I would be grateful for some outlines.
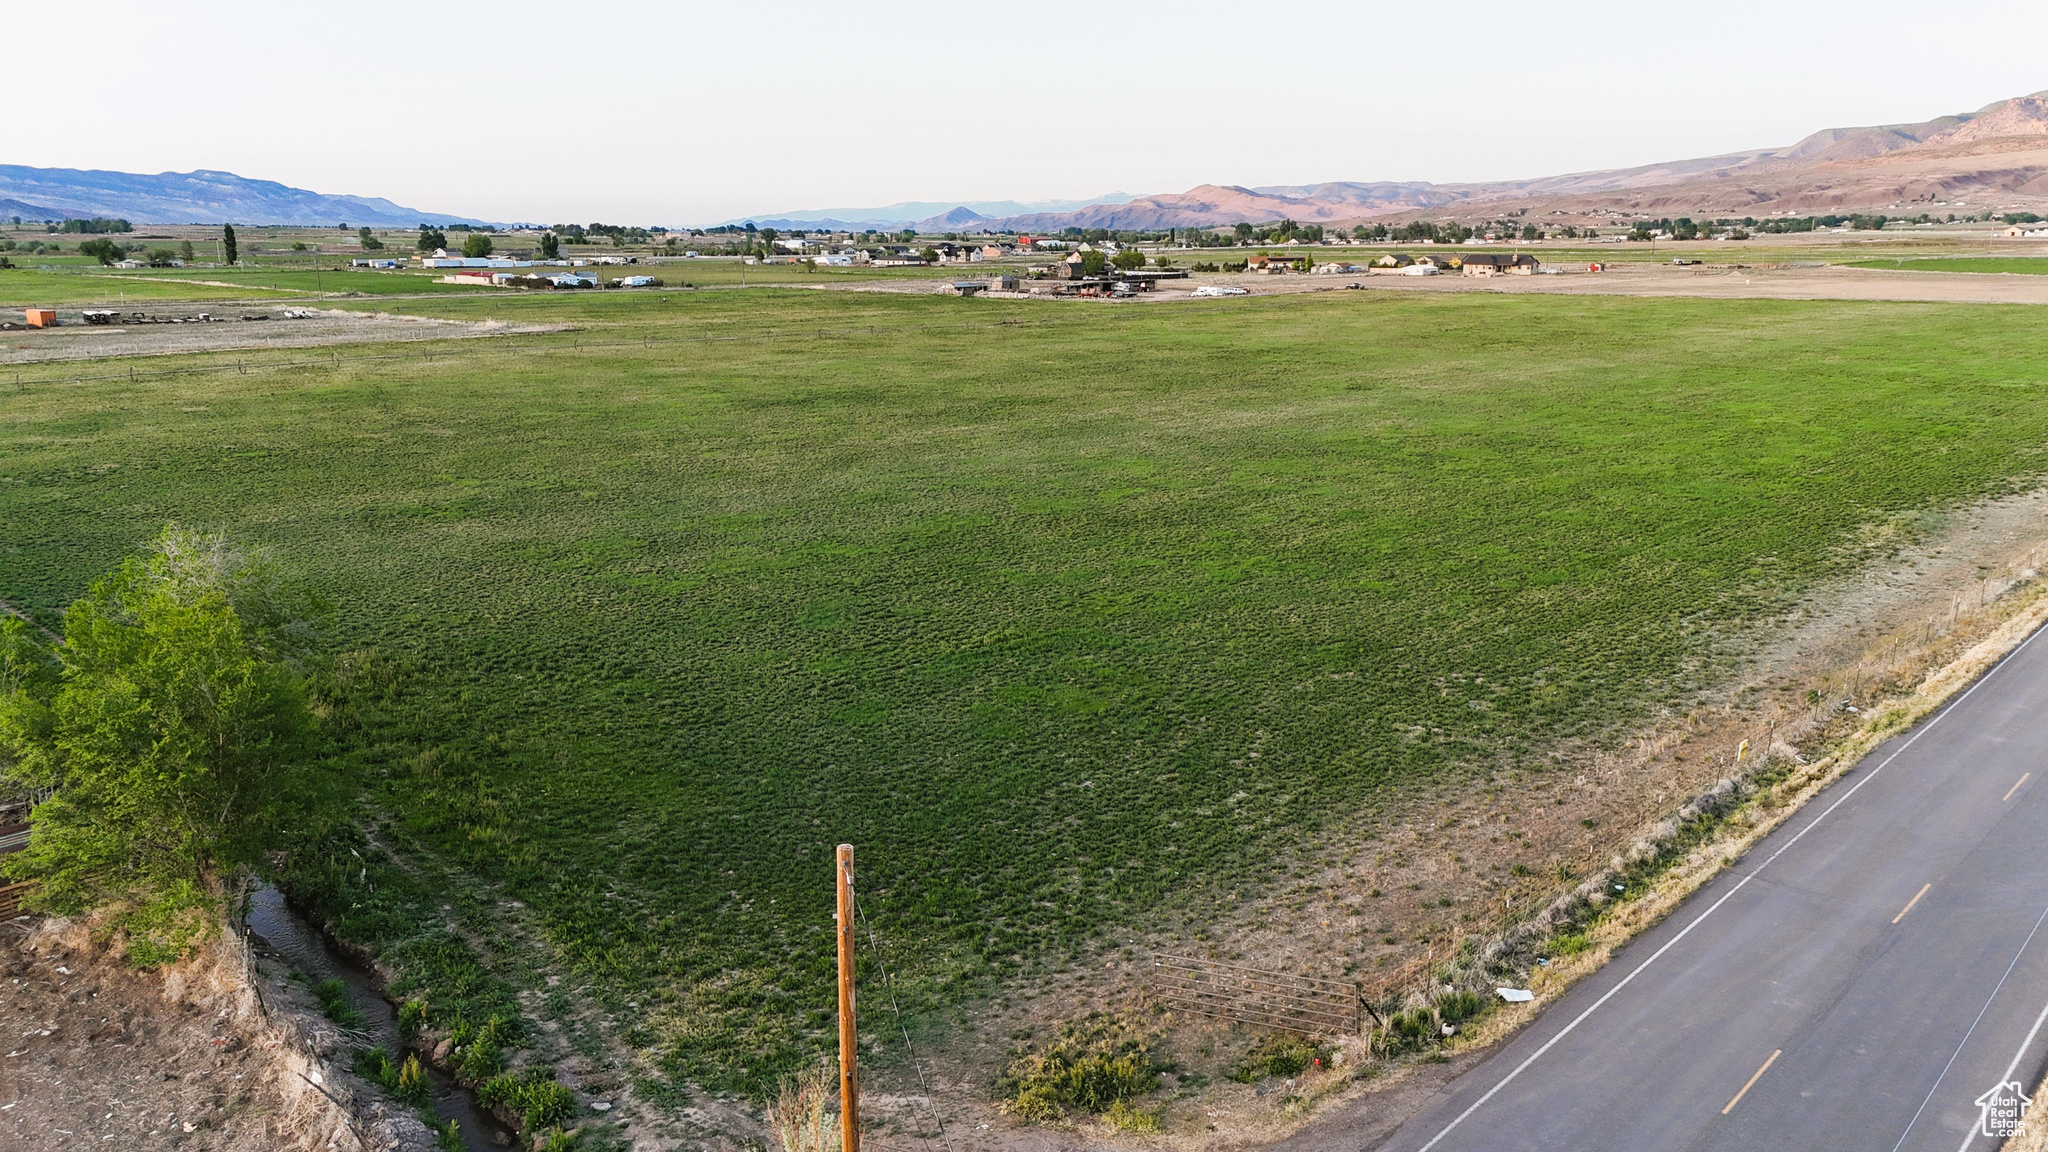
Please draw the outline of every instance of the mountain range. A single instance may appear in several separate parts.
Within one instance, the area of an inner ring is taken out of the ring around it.
[[[1483,219],[1504,216],[1707,216],[1963,210],[2048,209],[2048,91],[1918,123],[1824,129],[1789,146],[1633,167],[1511,181],[1450,184],[1423,182],[1337,182],[1253,187],[1207,184],[1179,193],[1133,196],[1123,193],[1066,201],[905,202],[876,208],[806,210],[730,220],[786,229],[917,229],[924,232],[1054,232],[1067,227],[1145,230],[1271,222],[1282,218],[1332,225],[1425,218]],[[0,165],[0,216],[39,220],[100,216],[122,217],[138,224],[223,223],[412,227],[418,224],[484,224],[473,218],[420,211],[379,198],[328,195],[217,171],[147,174]]]
[[[1067,227],[1145,230],[1268,222],[1282,218],[1335,225],[1364,221],[1515,214],[1748,215],[1878,212],[1915,204],[1990,209],[2048,205],[2048,91],[1994,103],[1976,112],[1944,116],[1922,123],[1824,129],[1789,146],[1641,166],[1515,181],[1455,184],[1391,182],[1252,187],[1205,184],[1181,193],[1142,196],[1060,212],[1035,212],[981,219],[960,230],[1051,232]]]
[[[1076,200],[1018,201],[904,202],[873,208],[805,210],[723,220],[720,225],[734,226],[748,223],[781,229],[859,231],[864,229],[893,230],[909,227],[935,232],[969,230],[985,220],[1041,213],[1058,213],[1102,205],[1119,205],[1135,198],[1130,193],[1114,192],[1102,196]]]
[[[271,181],[253,180],[226,172],[202,170],[184,173],[137,174],[95,170],[61,169],[0,165],[0,216],[18,216],[26,220],[54,220],[79,217],[119,217],[138,224],[214,224],[219,223],[412,227],[421,224],[485,224],[469,217],[422,212],[385,199],[315,193]]]

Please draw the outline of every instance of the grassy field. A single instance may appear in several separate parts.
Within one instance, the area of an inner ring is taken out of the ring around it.
[[[1903,258],[1852,261],[1852,266],[1895,270],[1951,272],[2022,274],[2048,274],[2048,257],[2022,257],[1991,257]]]
[[[1711,636],[1763,616],[1855,558],[1859,525],[2011,488],[2038,473],[2048,433],[2048,351],[2015,308],[1844,303],[1352,293],[1137,309],[793,292],[578,297],[581,332],[468,344],[431,363],[356,363],[232,374],[36,385],[0,400],[0,596],[48,617],[168,519],[274,545],[336,605],[336,647],[375,652],[347,662],[354,764],[396,838],[519,896],[558,962],[679,1080],[756,1089],[829,1040],[831,845],[859,844],[866,902],[917,1003],[967,994],[1124,925],[1194,931],[1226,893],[1249,895],[1411,786],[1539,767],[1550,741],[1621,726],[1700,681]],[[407,904],[332,876],[323,898],[357,918],[435,915],[417,884]],[[448,298],[406,304],[440,316],[558,314],[563,301]],[[596,329],[668,343],[578,348]]]

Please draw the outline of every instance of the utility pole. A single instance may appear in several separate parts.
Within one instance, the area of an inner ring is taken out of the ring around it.
[[[853,875],[853,845],[841,843],[837,849],[837,946],[839,1013],[841,1112],[841,1152],[859,1152],[860,1133],[858,1114],[857,1040],[854,985],[855,969],[854,948],[855,944]]]

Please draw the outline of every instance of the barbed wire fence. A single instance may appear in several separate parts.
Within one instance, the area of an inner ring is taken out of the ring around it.
[[[1560,863],[1555,877],[1532,876],[1501,882],[1489,896],[1487,909],[1428,931],[1418,950],[1398,965],[1348,982],[1166,952],[1152,955],[1150,989],[1161,1004],[1184,1011],[1311,1037],[1367,1033],[1368,1025],[1385,1026],[1382,1013],[1435,991],[1445,969],[1469,955],[1474,945],[1530,926],[1547,910],[1584,894],[1592,878],[1628,855],[1660,821],[1672,818],[1675,806],[1657,800],[1634,804],[1613,823],[1616,833],[1597,839]],[[1873,691],[1907,687],[1900,677],[1931,662],[1938,669],[1958,654],[1941,652],[1942,643],[1979,613],[2038,578],[2044,547],[2035,547],[2023,557],[1984,575],[1932,614],[1900,626],[1872,642],[1853,664],[1821,679],[1811,698],[1793,706],[1776,706],[1749,723],[1733,726],[1708,754],[1735,781],[1774,759],[1785,760],[1791,743],[1821,732],[1851,709],[1870,704]]]
[[[917,1075],[921,1099],[931,1117],[936,1134],[945,1152],[954,1152],[937,1104],[936,1095],[926,1074],[924,1063],[917,1053],[903,1016],[893,979],[888,970],[874,925],[865,912],[864,906],[856,893],[854,900],[855,915],[870,937],[870,954],[874,956],[885,989],[888,993],[893,1016],[908,1056]],[[930,1149],[930,1140],[920,1133],[918,1138]]]

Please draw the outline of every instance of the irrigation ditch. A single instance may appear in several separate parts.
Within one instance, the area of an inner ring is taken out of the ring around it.
[[[339,981],[348,1007],[361,1015],[363,1023],[349,1039],[402,1054],[407,1045],[394,1008],[383,992],[383,984],[376,974],[331,945],[326,936],[292,908],[277,889],[265,884],[251,896],[244,918],[247,931],[312,984]],[[421,1060],[432,1088],[432,1109],[441,1130],[451,1121],[456,1124],[467,1152],[495,1152],[513,1142],[515,1132],[484,1107],[471,1089],[464,1087],[430,1061]]]

